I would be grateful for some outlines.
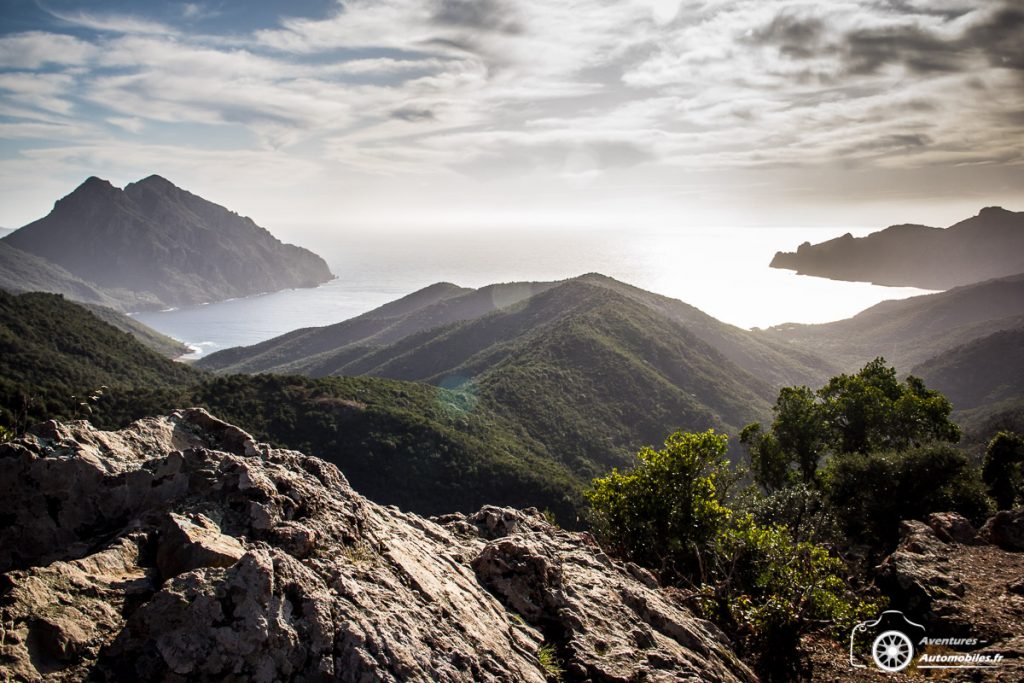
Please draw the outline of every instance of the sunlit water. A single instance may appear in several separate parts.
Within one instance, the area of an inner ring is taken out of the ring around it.
[[[327,244],[308,244],[327,260],[338,279],[315,289],[293,290],[177,310],[136,314],[138,320],[207,353],[232,346],[254,344],[297,328],[330,324],[350,318],[435,282],[446,281],[470,288],[498,282],[561,279],[596,271],[642,288],[683,300],[724,321],[746,328],[770,326],[786,322],[824,322],[846,318],[882,300],[924,294],[925,290],[886,287],[808,277],[767,267],[776,250],[792,251],[803,241],[819,242],[839,235],[843,231],[801,228],[720,228],[679,234],[627,234],[612,232],[491,232],[472,234],[388,234],[339,238]],[[849,230],[858,236],[871,230]]]

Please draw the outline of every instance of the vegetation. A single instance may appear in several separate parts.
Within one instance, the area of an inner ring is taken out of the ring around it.
[[[554,646],[550,644],[545,644],[540,647],[537,654],[540,665],[548,680],[557,682],[562,680],[564,669]]]
[[[825,625],[838,635],[876,606],[857,598],[845,582],[845,565],[823,547],[795,539],[786,526],[758,524],[750,514],[738,514],[725,503],[736,476],[725,459],[726,437],[710,431],[699,434],[677,432],[669,437],[663,450],[643,449],[638,453],[636,465],[630,470],[595,479],[587,495],[592,507],[592,530],[608,551],[657,571],[664,582],[697,587],[702,611],[735,637],[742,654],[756,661],[763,676],[789,678],[800,636]]]
[[[976,523],[983,521],[991,509],[978,469],[964,452],[945,444],[932,444],[903,451],[888,451],[864,454],[853,454],[833,460],[823,475],[824,487],[831,508],[837,517],[849,542],[864,544],[876,551],[890,550],[897,543],[899,521],[905,519],[923,519],[931,512],[956,511]]]
[[[655,569],[667,580],[703,580],[707,563],[730,521],[731,513],[723,504],[723,492],[727,490],[732,476],[725,455],[727,438],[710,430],[701,434],[676,432],[666,440],[664,449],[657,451],[648,447],[638,452],[636,465],[628,471],[613,470],[608,476],[596,479],[586,494],[592,508],[591,527],[596,536],[609,551],[644,566]]]
[[[1001,431],[989,442],[985,456],[982,476],[989,492],[999,509],[1003,510],[1012,508],[1019,502],[1024,503],[1024,437],[1016,433]]]
[[[130,334],[116,329],[101,321],[84,309],[53,294],[29,293],[16,296],[0,291],[0,424],[20,430],[27,424],[56,417],[72,418],[81,413],[80,398],[105,385],[113,392],[123,392],[136,387],[145,387],[154,392],[185,386],[200,379],[200,374],[182,364],[173,362],[144,347]]]
[[[767,433],[756,423],[749,424],[741,433],[741,441],[749,449],[755,476],[759,484],[771,492],[800,480],[809,485],[817,485],[819,465],[824,458],[876,452],[882,450],[901,450],[933,441],[956,442],[960,437],[960,430],[949,418],[952,407],[949,401],[937,391],[928,389],[920,379],[911,376],[901,383],[897,378],[895,368],[887,367],[883,358],[877,358],[853,375],[842,374],[832,378],[816,393],[806,387],[788,387],[781,390],[773,410],[775,418]]]
[[[109,326],[81,307],[55,295],[34,293],[15,296],[0,292],[0,424],[8,434],[22,431],[31,424],[48,419],[88,419],[100,428],[118,428],[133,420],[193,405],[203,407],[274,445],[302,450],[337,464],[357,489],[375,500],[425,514],[475,510],[487,503],[549,508],[566,527],[575,527],[583,514],[583,479],[554,460],[544,446],[531,439],[518,424],[489,410],[466,391],[448,390],[424,384],[369,378],[312,378],[272,376],[210,376],[164,358],[141,345],[133,336]]]

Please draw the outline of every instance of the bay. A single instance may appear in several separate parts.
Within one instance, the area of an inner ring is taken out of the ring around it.
[[[928,293],[924,290],[826,280],[767,267],[776,250],[793,251],[802,241],[819,242],[837,236],[842,230],[813,228],[718,228],[672,232],[587,231],[579,230],[385,232],[373,234],[347,232],[310,238],[303,242],[325,258],[338,278],[317,288],[291,290],[173,310],[133,314],[136,319],[195,348],[197,356],[233,346],[250,345],[299,328],[327,325],[345,320],[431,284],[446,281],[470,288],[499,282],[564,279],[595,271],[636,286],[684,301],[721,320],[747,329],[791,322],[820,323],[849,317],[879,301]],[[872,229],[849,229],[855,236],[866,235]]]

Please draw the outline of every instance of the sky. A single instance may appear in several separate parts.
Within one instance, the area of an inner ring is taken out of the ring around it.
[[[992,204],[1024,211],[1024,2],[991,0],[347,0],[144,2],[125,0],[5,0],[0,6],[0,227],[16,228],[47,213],[55,200],[93,174],[120,186],[154,173],[276,229],[304,226],[327,236],[334,230],[511,226],[678,230],[691,226],[884,226],[905,221],[946,226]]]

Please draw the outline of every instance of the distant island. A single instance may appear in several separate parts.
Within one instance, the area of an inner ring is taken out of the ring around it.
[[[925,289],[942,290],[1024,272],[1024,213],[1008,211],[998,206],[981,209],[978,215],[944,229],[911,224],[895,225],[862,238],[855,238],[850,234],[815,245],[804,242],[795,252],[777,252],[770,265],[774,268],[794,270],[799,274],[817,276],[835,280],[869,282],[879,285],[916,287]]]
[[[334,278],[325,261],[309,250],[282,242],[250,219],[181,189],[160,176],[153,175],[120,189],[103,179],[92,177],[59,201],[48,215],[5,236],[0,243],[0,287],[12,291],[47,291],[62,294],[72,299],[126,310],[148,310],[191,305],[300,287],[315,287]]]

